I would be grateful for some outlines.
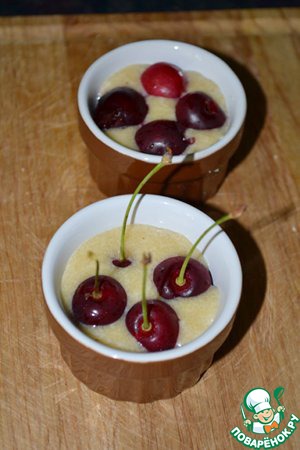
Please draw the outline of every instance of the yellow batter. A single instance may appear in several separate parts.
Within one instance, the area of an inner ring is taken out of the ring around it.
[[[101,95],[117,87],[130,87],[147,96],[146,99],[149,109],[148,113],[145,119],[145,123],[157,120],[176,120],[175,107],[178,99],[172,99],[161,97],[147,95],[141,83],[140,78],[147,65],[130,65],[115,73],[108,78],[103,84],[101,90]],[[218,86],[212,81],[197,72],[190,71],[186,71],[185,76],[187,80],[186,92],[190,92],[199,91],[204,92],[214,99],[226,113],[226,107],[225,100]],[[202,150],[216,143],[225,133],[228,127],[228,120],[222,127],[210,130],[202,130],[186,129],[185,136],[189,138],[193,137],[196,141],[187,147],[186,153],[193,153],[197,151]],[[135,134],[139,126],[133,126],[121,128],[113,128],[105,131],[110,138],[123,145],[131,149],[139,150],[135,141]]]
[[[112,263],[112,259],[119,257],[120,227],[98,235],[83,243],[74,253],[68,261],[62,280],[61,290],[64,307],[68,313],[72,315],[71,309],[72,297],[77,287],[82,281],[95,274],[95,258],[100,261],[100,274],[111,276],[119,281],[127,293],[127,306],[123,316],[116,322],[110,325],[94,327],[92,326],[80,325],[81,329],[90,336],[109,346],[124,350],[136,352],[145,351],[128,331],[125,324],[125,315],[132,305],[141,300],[142,284],[142,266],[141,261],[144,252],[151,253],[152,261],[148,268],[147,299],[159,298],[153,280],[153,270],[160,261],[172,256],[185,256],[192,245],[184,236],[171,231],[145,225],[128,225],[126,232],[126,241],[127,257],[134,262],[126,268],[117,268]],[[203,333],[213,321],[219,307],[219,292],[216,287],[212,287],[202,295],[191,298],[183,299],[165,300],[176,312],[180,320],[180,330],[177,345],[178,347],[194,339]],[[200,252],[195,252],[193,257],[204,262]]]

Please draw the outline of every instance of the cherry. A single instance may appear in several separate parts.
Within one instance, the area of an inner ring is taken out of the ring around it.
[[[129,267],[127,266],[131,265],[131,261],[130,260],[125,258],[126,259],[120,260],[122,259],[113,259],[112,261],[113,265],[115,265],[117,267],[122,268]]]
[[[212,129],[220,127],[225,123],[226,116],[222,109],[218,105],[210,96],[202,92],[192,92],[194,93],[189,93],[180,98],[176,106],[176,116],[178,121],[183,127],[203,130],[208,129]]]
[[[199,295],[207,290],[212,284],[212,278],[208,269],[198,261],[194,259],[190,259],[185,272],[185,277],[184,284],[182,285],[177,284],[176,279],[177,280],[183,263],[186,257],[176,256],[175,257],[171,257],[159,263],[154,270],[153,280],[161,297],[169,300],[178,297],[190,297]]]
[[[148,111],[148,107],[144,98],[140,93],[133,89],[128,87],[119,87],[114,89],[113,89],[102,96],[98,101],[93,116],[96,123],[100,129],[118,128],[121,127],[137,125],[142,123]]]
[[[177,314],[169,305],[162,301],[156,299],[147,301],[147,306],[149,318],[149,329],[143,329],[143,322],[142,303],[140,302],[136,303],[129,311],[126,316],[126,326],[130,333],[150,352],[159,351],[170,349],[175,347],[179,332],[179,320]]]
[[[154,96],[158,96],[170,98],[177,98],[181,95],[185,88],[185,79],[181,70],[177,67],[173,65],[164,62],[160,62],[154,64],[150,66],[142,73],[141,77],[141,81],[143,86],[147,93]]]
[[[135,304],[129,311],[126,316],[125,322],[128,330],[135,338],[139,342],[150,352],[159,351],[175,348],[179,332],[179,320],[175,311],[168,305],[164,302],[156,299],[146,301],[146,294],[147,266],[151,261],[151,255],[144,255],[142,263],[143,267],[142,301]]]
[[[120,246],[120,259],[113,259],[112,262],[116,267],[123,268],[129,266],[132,262],[126,258],[125,247],[125,235],[127,223],[128,218],[130,210],[135,199],[137,195],[150,178],[160,170],[166,165],[171,163],[172,153],[170,149],[166,147],[165,152],[162,158],[160,163],[157,164],[144,178],[139,184],[131,197],[127,207],[125,213],[122,225],[121,233]]]
[[[85,280],[77,287],[72,300],[72,309],[75,319],[80,322],[87,325],[108,325],[118,320],[122,315],[125,309],[127,302],[127,296],[125,290],[118,281],[111,277],[107,276],[99,276],[99,264],[97,260],[97,263],[96,275]]]
[[[185,138],[183,131],[175,121],[167,120],[155,120],[140,127],[135,134],[135,140],[140,150],[144,153],[160,155],[164,154],[166,147],[172,148],[172,155],[181,155],[189,144],[193,143],[193,140]]]
[[[203,264],[196,260],[191,258],[192,253],[203,238],[215,227],[229,220],[239,217],[245,211],[245,207],[243,204],[233,212],[225,215],[218,219],[203,232],[191,247],[186,257],[179,256],[171,257],[159,263],[154,270],[153,276],[153,280],[161,296],[166,299],[171,299],[177,297],[190,297],[199,295],[207,290],[213,283],[211,275],[209,271]]]

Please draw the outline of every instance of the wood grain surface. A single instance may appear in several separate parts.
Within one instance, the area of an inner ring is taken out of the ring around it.
[[[300,100],[299,53],[300,9],[269,10],[256,10],[146,14],[0,18],[1,193],[0,240],[1,393],[0,446],[3,450],[46,449],[200,449],[208,450],[241,449],[242,445],[230,437],[230,430],[236,426],[243,428],[240,405],[246,392],[257,385],[272,392],[278,386],[285,386],[282,402],[286,408],[285,424],[292,412],[300,417],[299,356],[299,260],[300,256],[299,241],[299,120]],[[240,203],[248,204],[247,212],[235,223],[227,224],[226,229],[235,244],[243,265],[244,285],[241,303],[232,333],[215,357],[214,363],[196,386],[173,399],[142,405],[112,401],[89,390],[73,377],[61,357],[58,344],[47,323],[41,286],[41,263],[47,243],[55,231],[72,213],[92,202],[104,198],[90,177],[85,147],[78,132],[76,110],[76,93],[81,76],[93,60],[105,52],[125,43],[150,38],[177,39],[207,48],[224,58],[240,77],[248,96],[248,111],[245,133],[240,148],[232,160],[227,178],[218,193],[202,208],[214,217]],[[300,431],[298,424],[298,430],[281,447],[287,449],[299,449]]]

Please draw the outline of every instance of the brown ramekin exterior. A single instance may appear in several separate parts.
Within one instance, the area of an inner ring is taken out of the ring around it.
[[[203,159],[168,165],[159,172],[147,183],[142,192],[168,196],[188,202],[197,203],[202,202],[211,197],[216,193],[225,177],[229,160],[238,147],[242,133],[242,128],[237,135],[224,147],[211,155]],[[91,175],[103,194],[109,197],[122,194],[131,194],[141,180],[154,166],[153,164],[138,160],[122,154],[109,147],[96,138],[79,115],[79,126],[82,137],[89,150],[89,162]]]
[[[233,319],[226,327],[214,340],[190,354],[175,359],[158,362],[139,363],[107,357],[92,350],[77,341],[66,332],[54,318],[48,309],[48,316],[50,325],[60,343],[62,356],[74,375],[91,389],[112,399],[142,403],[174,397],[183,391],[198,382],[202,374],[208,369],[212,362],[214,354],[226,339],[232,327]]]

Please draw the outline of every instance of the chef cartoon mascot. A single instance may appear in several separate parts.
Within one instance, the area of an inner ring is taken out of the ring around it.
[[[262,388],[256,388],[251,390],[245,395],[244,400],[244,404],[249,411],[253,413],[252,418],[253,416],[254,422],[246,418],[245,414],[243,414],[244,420],[244,425],[250,430],[254,433],[269,433],[279,428],[280,422],[284,415],[285,407],[281,405],[277,407],[277,411],[271,406],[270,401],[271,400],[269,392]]]

